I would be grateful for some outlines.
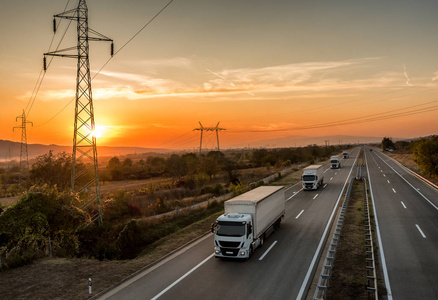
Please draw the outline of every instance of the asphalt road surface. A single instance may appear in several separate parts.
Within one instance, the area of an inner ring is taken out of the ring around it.
[[[382,153],[365,149],[367,169],[372,189],[372,197],[377,217],[380,238],[379,247],[381,257],[384,264],[385,278],[388,290],[388,299],[438,299],[438,190],[418,178]]]
[[[342,159],[342,169],[330,169],[329,165],[324,165],[324,186],[315,191],[302,191],[300,184],[287,188],[285,194],[287,200],[285,217],[279,230],[273,233],[265,242],[262,248],[257,249],[252,257],[247,261],[215,259],[213,253],[213,235],[209,234],[163,261],[139,273],[130,279],[101,295],[100,299],[265,299],[301,299],[305,297],[308,286],[312,280],[312,273],[317,263],[318,254],[323,246],[322,238],[328,235],[328,224],[334,217],[335,206],[339,201],[350,177],[355,175],[354,163],[359,152],[358,148],[351,151],[349,159]]]

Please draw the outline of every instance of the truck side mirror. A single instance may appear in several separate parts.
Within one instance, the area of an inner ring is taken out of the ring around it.
[[[247,236],[249,236],[252,232],[252,225],[251,224],[247,224]]]
[[[215,226],[215,224],[217,223],[212,223],[211,226],[211,232],[214,233],[216,232],[214,232]]]

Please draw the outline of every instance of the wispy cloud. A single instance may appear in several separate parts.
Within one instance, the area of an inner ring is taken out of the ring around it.
[[[162,61],[160,63],[188,68],[184,71],[187,75],[181,77],[180,73],[173,79],[148,73],[148,75],[132,72],[102,71],[100,77],[93,81],[93,96],[96,100],[105,99],[122,99],[135,100],[162,97],[180,97],[203,100],[207,98],[212,101],[242,100],[253,99],[266,99],[267,95],[310,97],[328,97],[331,93],[340,91],[350,95],[363,89],[400,86],[400,81],[404,79],[407,85],[411,84],[404,64],[404,74],[394,71],[373,74],[366,69],[376,63],[382,58],[368,58],[339,61],[310,62],[253,68],[226,69],[218,71],[207,68],[202,69],[195,67],[193,62],[187,59],[178,58],[173,60]],[[74,91],[70,90],[42,91],[40,97],[49,100],[70,97],[74,97]],[[159,65],[158,61],[145,61],[144,64]],[[438,72],[436,72],[433,80],[438,79]],[[174,73],[167,73],[163,74],[173,75]]]
[[[404,63],[404,75],[406,79],[406,84],[407,86],[411,86],[409,77],[408,76],[406,68],[406,66]]]

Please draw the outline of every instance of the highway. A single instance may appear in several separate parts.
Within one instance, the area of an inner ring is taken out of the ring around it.
[[[215,259],[213,255],[213,235],[209,234],[157,264],[140,272],[128,280],[101,295],[98,299],[241,299],[295,299],[304,297],[308,286],[312,280],[312,271],[317,261],[317,254],[323,245],[322,237],[327,235],[329,221],[333,216],[334,210],[351,175],[355,175],[353,164],[359,152],[357,148],[350,154],[350,158],[341,160],[344,166],[340,169],[330,169],[328,164],[324,166],[324,186],[315,191],[302,191],[301,184],[294,185],[286,190],[286,215],[279,230],[268,238],[262,248],[257,249],[252,257],[247,261]]]
[[[372,196],[376,211],[380,237],[379,249],[383,258],[385,275],[388,291],[388,299],[438,299],[438,287],[437,283],[438,267],[438,190],[427,184],[406,170],[382,153],[365,149],[368,176],[372,189]]]

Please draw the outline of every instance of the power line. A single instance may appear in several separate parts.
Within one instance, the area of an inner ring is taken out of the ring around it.
[[[116,55],[124,48],[136,37],[164,11],[174,0],[170,0],[167,4],[148,21],[143,27],[139,30],[119,49],[108,59],[98,71],[91,79],[92,81],[98,75],[99,75],[101,71],[102,71],[115,55]],[[75,102],[75,98],[73,98],[59,111],[52,117],[43,123],[36,126],[34,127],[39,127],[44,125],[48,123],[58,116],[61,112],[65,110],[74,100]]]
[[[422,108],[409,111],[395,113],[393,112],[401,111],[412,108],[429,104],[438,103],[435,101],[425,103],[421,104],[384,112],[371,115],[368,115],[349,119],[324,123],[293,127],[285,128],[281,129],[261,130],[253,130],[237,131],[230,130],[229,133],[247,133],[280,132],[298,130],[304,130],[322,128],[332,127],[342,125],[348,125],[364,123],[373,121],[377,121],[418,114],[438,110],[438,105],[434,105],[429,107]]]
[[[41,68],[41,70],[39,76],[32,93],[28,103],[25,109],[25,111],[27,111],[26,115],[28,116],[29,115],[37,96],[45,76],[44,68]],[[54,33],[48,49],[48,51],[50,51],[52,44],[53,44],[57,29],[59,28],[60,24],[59,22],[58,25],[54,27]],[[69,24],[57,46],[56,50],[59,50],[58,49],[66,34],[72,21],[71,19],[69,23]],[[64,13],[65,12],[67,8],[70,1],[71,0],[68,0],[66,5],[64,9]],[[48,64],[50,65],[53,59],[53,56]]]

